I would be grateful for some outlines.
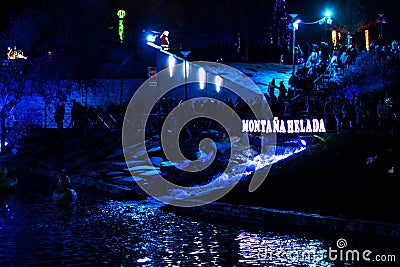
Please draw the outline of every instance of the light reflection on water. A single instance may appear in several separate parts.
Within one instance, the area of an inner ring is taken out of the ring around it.
[[[247,265],[259,266],[265,264],[277,266],[332,266],[331,262],[327,261],[323,252],[325,243],[317,240],[309,240],[305,238],[293,237],[286,235],[278,235],[272,234],[266,235],[262,235],[249,232],[242,232],[236,239],[239,243],[241,259],[238,261]]]
[[[261,266],[297,266],[293,263],[283,259],[270,258],[258,259],[259,248],[266,245],[276,250],[295,251],[316,250],[323,249],[328,243],[322,239],[314,240],[292,235],[281,235],[256,228],[251,230],[241,226],[213,223],[163,211],[160,204],[151,200],[123,202],[90,198],[81,193],[75,206],[59,208],[52,204],[50,195],[27,195],[21,192],[15,194],[0,202],[0,266],[127,266]],[[301,261],[298,266],[312,266],[310,261]],[[320,260],[316,266],[330,266],[327,262]]]

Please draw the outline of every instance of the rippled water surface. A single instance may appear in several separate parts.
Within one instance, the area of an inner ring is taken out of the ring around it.
[[[325,258],[309,259],[330,244],[323,239],[312,239],[289,234],[280,234],[256,228],[214,223],[163,211],[160,204],[151,200],[122,202],[104,199],[85,192],[78,191],[78,201],[75,206],[61,208],[53,205],[50,192],[35,192],[29,194],[19,191],[11,195],[3,195],[0,204],[0,266],[252,266],[333,266]],[[309,257],[298,257],[296,261],[289,257],[276,256],[283,252],[298,256],[305,252]]]

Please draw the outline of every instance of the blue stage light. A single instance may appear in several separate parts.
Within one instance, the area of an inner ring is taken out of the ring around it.
[[[153,42],[151,43],[155,42],[156,38],[156,35],[150,34],[146,36],[148,37],[146,38],[148,42]]]
[[[330,10],[326,10],[325,13],[325,17],[326,17],[330,18],[332,15],[331,11]]]

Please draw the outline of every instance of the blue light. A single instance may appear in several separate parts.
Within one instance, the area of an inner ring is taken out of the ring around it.
[[[332,23],[332,17],[331,19],[332,14],[330,10],[326,10],[324,15],[325,15],[323,19],[323,22],[325,22],[329,25],[333,24]]]
[[[293,24],[294,29],[297,30],[298,30],[298,24],[302,21],[299,19],[297,19]]]
[[[150,34],[148,34],[146,40],[149,42],[153,42],[151,43],[155,42],[156,38],[156,35]]]
[[[4,144],[6,147],[8,144],[7,140]],[[1,145],[0,143],[0,147],[1,149]]]
[[[325,13],[325,17],[326,17],[330,18],[332,14],[330,10],[327,10]]]
[[[304,146],[307,146],[307,143],[304,139],[300,139],[300,143]]]

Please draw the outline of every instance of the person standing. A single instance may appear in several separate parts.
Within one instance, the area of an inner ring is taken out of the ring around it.
[[[54,116],[54,119],[57,125],[58,130],[59,129],[63,128],[64,119],[65,113],[65,104],[63,103],[59,103],[56,108]]]
[[[386,105],[385,106],[384,100],[382,96],[379,96],[377,104],[377,123],[378,129],[380,133],[385,133],[385,135],[388,131],[389,113],[389,111]]]
[[[279,92],[278,99],[280,98],[284,100],[286,99],[287,93],[288,91],[286,87],[285,86],[283,81],[280,81],[279,84],[279,88],[278,86]]]
[[[161,34],[160,39],[160,45],[162,49],[168,51],[170,49],[170,45],[168,37],[169,33],[169,31],[165,31]]]
[[[275,89],[279,88],[277,87],[275,79],[273,78],[269,84],[268,87],[268,93],[269,97],[268,102],[271,107],[271,108],[276,104],[277,100],[277,98],[275,94]]]
[[[82,126],[81,119],[81,117],[82,111],[80,102],[77,102],[76,99],[73,99],[72,101],[71,114],[71,120],[69,126],[69,128],[78,128]]]

